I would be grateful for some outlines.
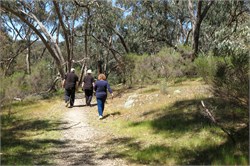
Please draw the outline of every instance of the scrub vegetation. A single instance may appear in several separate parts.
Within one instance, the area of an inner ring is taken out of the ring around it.
[[[250,2],[239,0],[218,1],[208,0],[185,1],[173,0],[161,0],[157,1],[141,0],[136,1],[118,0],[94,1],[86,0],[62,1],[50,0],[38,1],[19,0],[15,1],[1,1],[0,32],[0,73],[1,157],[1,165],[68,165],[72,164],[89,165],[134,165],[195,165],[199,164],[218,165],[249,165],[249,76]],[[60,83],[73,67],[79,78],[80,85],[87,70],[91,69],[94,79],[101,73],[105,74],[114,92],[114,100],[108,99],[105,109],[104,119],[100,121],[96,119],[96,107],[85,107],[84,98],[81,87],[78,88],[77,95],[78,106],[72,108],[73,112],[67,112],[63,100],[64,90]],[[74,128],[67,128],[67,125],[76,127],[82,139],[73,134]],[[83,132],[88,132],[86,136],[79,129],[84,126],[90,127]],[[85,151],[80,151],[89,140]],[[67,120],[68,115],[77,119]],[[82,122],[76,122],[83,117]],[[68,150],[73,154],[67,155]],[[97,136],[101,137],[95,142]],[[80,142],[82,146],[76,147]],[[84,110],[87,112],[75,112]]]

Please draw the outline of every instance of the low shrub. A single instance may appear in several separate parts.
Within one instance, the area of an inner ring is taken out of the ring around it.
[[[206,82],[211,85],[211,89],[214,95],[225,100],[238,104],[245,107],[248,107],[249,99],[248,93],[249,91],[249,63],[248,65],[249,54],[246,52],[242,52],[238,53],[236,51],[234,55],[220,57],[212,56],[213,55],[205,56],[201,56],[195,60],[195,64],[197,73],[202,77],[203,77]]]
[[[249,54],[245,53],[241,53],[230,57],[228,61],[226,61],[218,63],[218,67],[213,81],[212,84],[212,89],[215,95],[219,97],[223,98],[227,100],[243,106],[248,107],[249,101],[249,94],[248,96],[249,90],[249,63],[248,65]]]
[[[16,98],[24,99],[26,97],[30,98],[30,94],[31,96],[34,94],[39,94],[44,91],[48,90],[49,86],[50,86],[53,79],[52,80],[50,70],[48,67],[48,63],[44,61],[39,61],[32,69],[32,73],[29,75],[25,74],[25,72],[16,71],[11,75],[2,78],[1,82],[0,91],[0,104],[2,105],[7,104],[11,102]]]
[[[203,78],[206,83],[212,83],[214,79],[214,77],[216,73],[218,68],[218,64],[219,62],[223,62],[223,58],[222,57],[218,57],[211,55],[211,54],[207,56],[203,54],[196,58],[194,62],[195,69],[197,74]]]
[[[122,76],[124,77],[124,81],[125,79],[127,84],[131,85],[135,83],[138,84],[145,84],[157,82],[158,78],[174,79],[174,78],[178,77],[182,77],[188,74],[193,73],[194,73],[194,69],[193,65],[190,60],[186,59],[183,59],[180,54],[173,49],[171,48],[163,48],[160,52],[154,55],[142,55],[130,54],[123,57],[123,61],[125,65]]]

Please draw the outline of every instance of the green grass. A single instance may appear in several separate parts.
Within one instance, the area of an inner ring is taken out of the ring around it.
[[[113,151],[111,152],[122,158],[125,158],[132,163],[140,165],[142,164],[151,165],[238,165],[249,165],[249,130],[248,126],[244,125],[238,128],[236,126],[249,123],[247,111],[225,102],[218,99],[209,98],[196,94],[191,100],[189,95],[187,99],[183,98],[174,102],[158,104],[153,104],[158,107],[154,109],[146,102],[143,107],[138,107],[128,110],[120,110],[120,115],[107,123],[103,129],[111,128],[118,136],[106,143],[106,147],[112,145]],[[210,122],[202,113],[201,99],[211,108],[217,119],[225,127],[234,133],[235,143],[218,127]],[[155,93],[155,90],[146,89],[141,91],[145,93]]]
[[[59,125],[61,123],[58,119],[60,118],[60,109],[52,109],[58,101],[55,99],[50,100],[33,102],[26,102],[14,103],[10,110],[9,107],[5,107],[1,112],[1,165],[44,165],[53,164],[53,161],[49,152],[50,148],[56,147],[65,143],[58,140],[59,136],[59,131],[55,130]]]
[[[96,110],[88,114],[94,118],[91,124],[107,133],[107,138],[100,138],[103,140],[107,139],[104,144],[100,143],[96,148],[98,153],[108,156],[126,159],[130,165],[239,165],[249,165],[249,126],[244,125],[249,123],[249,119],[248,110],[236,106],[216,98],[206,98],[207,96],[195,90],[196,94],[191,94],[189,90],[199,85],[196,79],[193,86],[189,85],[191,81],[184,82],[179,86],[174,86],[170,87],[170,98],[166,95],[160,94],[160,89],[149,86],[144,88],[132,89],[121,89],[121,97],[117,97],[112,101],[109,100],[105,108],[105,114],[106,118],[101,121],[96,121]],[[1,163],[7,165],[49,165],[53,164],[53,156],[49,149],[60,146],[67,142],[58,141],[59,136],[58,126],[63,123],[60,119],[61,110],[55,107],[57,99],[50,100],[31,103],[15,104],[9,113],[7,106],[1,114],[1,140],[2,148]],[[231,131],[236,142],[234,144],[227,135],[218,127],[212,124],[202,113],[201,100],[205,102],[207,106],[213,113],[218,121],[226,128]],[[147,101],[130,109],[125,109],[122,107],[128,96],[135,93],[139,93],[141,97],[138,103],[147,96],[151,94],[159,94],[154,102]],[[181,89],[181,95],[173,95],[174,89]]]

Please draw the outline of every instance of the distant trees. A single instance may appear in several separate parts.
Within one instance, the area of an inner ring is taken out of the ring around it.
[[[219,31],[218,26],[224,26],[225,31],[228,26],[234,26],[233,34],[240,25],[248,9],[247,2],[241,1],[203,1],[199,0],[195,1],[145,1],[131,1],[117,0],[114,7],[110,1],[80,1],[76,0],[72,2],[42,1],[31,2],[25,1],[8,2],[4,1],[1,5],[1,10],[5,11],[2,16],[7,27],[12,19],[18,18],[19,25],[23,31],[24,27],[28,27],[24,35],[28,42],[28,37],[32,34],[36,34],[44,44],[57,65],[58,70],[62,76],[71,67],[74,60],[81,61],[82,74],[93,60],[91,57],[96,58],[99,56],[98,60],[104,60],[106,67],[111,62],[106,62],[105,57],[109,57],[115,61],[120,66],[122,66],[121,56],[130,53],[144,54],[143,53],[155,54],[164,46],[174,47],[177,51],[186,52],[178,48],[178,45],[189,45],[192,49],[192,59],[198,54],[199,50],[203,50],[206,44],[206,50],[214,46],[205,43],[215,40],[215,35]],[[75,51],[80,43],[84,50],[83,54],[79,57]],[[15,29],[16,33],[20,37],[20,30]],[[62,53],[62,46],[64,46],[66,54]],[[59,39],[64,42],[61,46],[59,42]],[[107,55],[98,56],[100,54],[107,54]],[[8,22],[7,17],[11,18]],[[27,63],[29,58],[27,55]],[[15,28],[15,25],[10,26]]]
[[[59,71],[61,78],[72,67],[77,68],[80,72],[80,81],[88,68],[93,69],[96,73],[103,72],[108,76],[111,72],[118,77],[117,80],[125,74],[127,60],[124,56],[136,54],[139,55],[147,54],[153,57],[163,48],[170,47],[179,52],[182,58],[193,60],[198,57],[201,52],[207,54],[209,51],[218,56],[229,55],[234,54],[233,48],[241,50],[241,48],[250,49],[245,44],[248,40],[249,25],[246,24],[249,19],[249,12],[250,6],[248,1],[231,0],[229,1],[200,1],[202,0],[190,1],[165,0],[157,1],[131,1],[123,0],[109,1],[92,1],[88,0],[60,1],[53,0],[39,1],[2,1],[0,5],[1,15],[1,50],[1,72],[5,76],[9,76],[13,74],[17,68],[21,68],[28,74],[32,74],[32,69],[39,61],[43,60],[48,61],[54,78]]]

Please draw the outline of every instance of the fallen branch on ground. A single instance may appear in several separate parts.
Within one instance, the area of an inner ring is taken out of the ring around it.
[[[208,117],[211,122],[212,120],[212,123],[219,127],[219,128],[223,130],[223,132],[225,132],[233,142],[234,143],[236,142],[232,134],[220,124],[218,123],[211,112],[210,110],[209,112],[209,110],[205,105],[203,101],[201,101],[202,106],[204,109],[205,114],[206,112],[206,117]]]

